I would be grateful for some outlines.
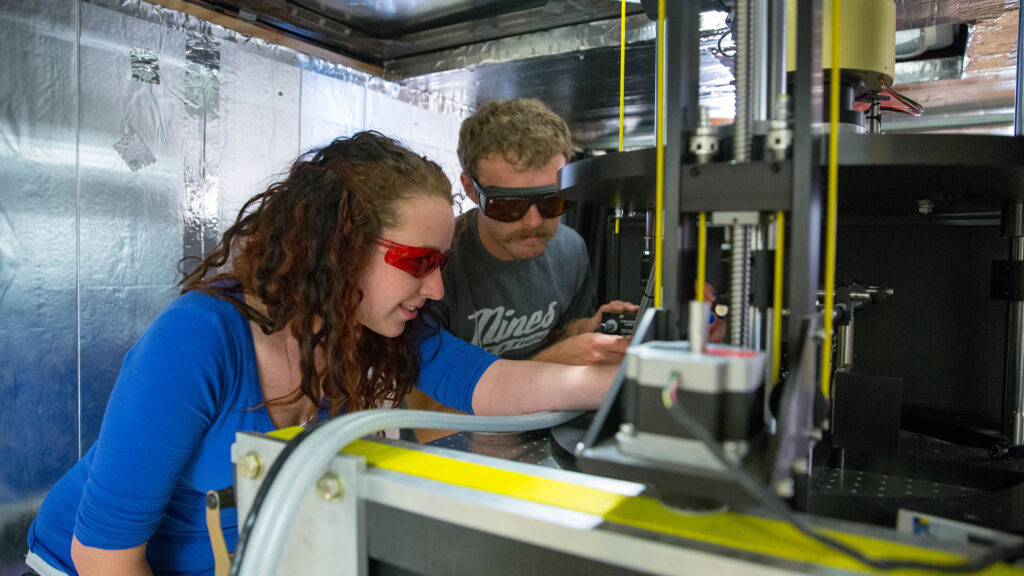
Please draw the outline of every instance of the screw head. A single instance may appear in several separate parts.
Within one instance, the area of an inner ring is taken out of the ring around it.
[[[317,491],[323,500],[327,502],[337,502],[343,500],[345,491],[342,479],[333,472],[327,471],[316,481],[316,487]]]
[[[795,482],[790,478],[783,478],[778,481],[775,486],[777,495],[784,498],[791,498],[795,493]]]
[[[794,473],[802,475],[807,473],[809,470],[809,464],[806,458],[799,458],[793,461],[792,468]]]
[[[257,480],[262,476],[263,470],[262,460],[258,453],[254,451],[250,451],[241,456],[236,464],[236,469],[239,475],[250,480]]]

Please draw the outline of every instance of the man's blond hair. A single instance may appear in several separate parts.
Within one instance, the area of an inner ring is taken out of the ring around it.
[[[487,103],[462,123],[459,136],[458,155],[464,172],[476,179],[479,161],[495,155],[520,171],[542,168],[557,155],[563,155],[567,162],[571,159],[573,149],[570,131],[565,121],[538,99],[517,98]]]

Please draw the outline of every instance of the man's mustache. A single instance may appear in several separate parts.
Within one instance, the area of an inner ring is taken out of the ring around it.
[[[536,237],[539,238],[550,238],[554,235],[551,231],[544,228],[536,228],[532,229],[517,230],[506,237],[506,241],[512,241],[523,240]]]

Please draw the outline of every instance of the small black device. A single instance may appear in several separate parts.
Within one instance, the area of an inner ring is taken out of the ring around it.
[[[601,318],[602,322],[595,331],[596,332],[622,336],[628,336],[633,334],[636,322],[637,315],[633,313],[621,313],[603,312]]]

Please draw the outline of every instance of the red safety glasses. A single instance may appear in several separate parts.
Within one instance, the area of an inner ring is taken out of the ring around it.
[[[531,206],[536,205],[539,213],[544,218],[554,218],[560,216],[572,205],[571,201],[556,196],[557,185],[550,185],[526,188],[511,188],[491,186],[482,186],[472,179],[475,188],[478,194],[483,213],[489,218],[502,222],[514,222],[525,216]]]
[[[433,248],[415,247],[399,244],[383,238],[379,238],[374,242],[379,246],[386,248],[385,256],[385,262],[419,279],[424,278],[438,268],[444,269],[450,259],[451,251],[443,253]]]

